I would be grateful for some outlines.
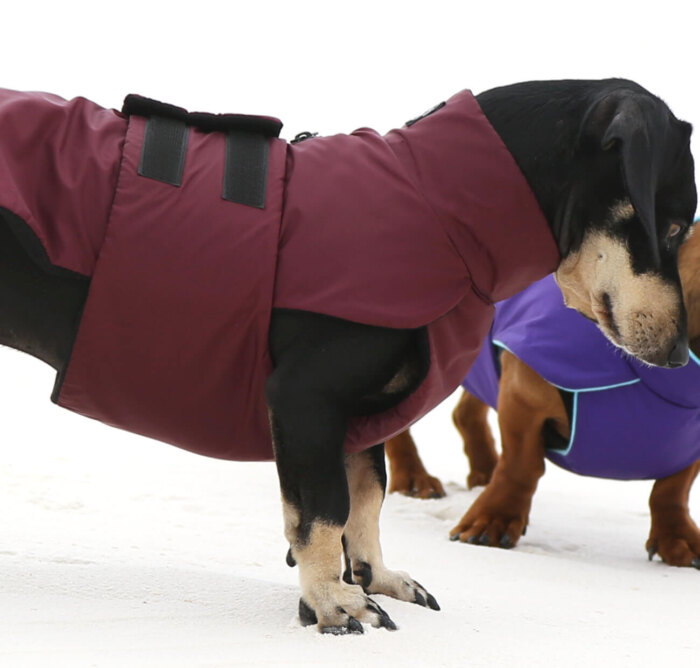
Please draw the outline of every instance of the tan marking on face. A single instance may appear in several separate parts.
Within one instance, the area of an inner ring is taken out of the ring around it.
[[[676,287],[654,274],[634,274],[629,253],[624,243],[601,232],[588,234],[580,249],[563,260],[555,274],[567,306],[575,309],[595,321],[608,339],[632,355],[652,364],[666,364],[670,350],[679,336],[683,310],[680,292]],[[609,305],[604,301],[607,294]]]
[[[611,222],[616,223],[629,220],[635,216],[635,210],[629,199],[625,200],[621,200],[611,207],[610,212],[610,218]]]

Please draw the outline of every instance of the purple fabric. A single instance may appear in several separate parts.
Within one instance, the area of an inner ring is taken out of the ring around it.
[[[45,94],[0,92],[0,127],[11,129],[0,150],[0,205],[21,217],[37,236],[51,263],[93,277],[70,363],[59,379],[54,397],[60,405],[109,424],[217,458],[265,460],[273,457],[263,387],[272,367],[268,350],[268,330],[272,307],[304,309],[368,324],[402,328],[427,327],[431,369],[418,389],[391,411],[350,421],[345,446],[352,452],[380,443],[423,416],[458,386],[476,356],[492,322],[493,301],[508,296],[555,269],[559,256],[549,228],[520,170],[468,91],[458,93],[434,114],[383,137],[369,129],[290,145],[272,138],[265,210],[222,200],[225,134],[191,128],[181,188],[137,175],[146,119],[106,110],[84,100],[65,101]]]
[[[553,278],[549,276],[531,286],[522,293],[497,305],[495,318],[489,338],[463,384],[466,389],[495,408],[498,396],[498,370],[495,351],[498,347],[508,349],[552,384],[573,393],[572,435],[566,451],[549,450],[546,455],[551,461],[568,470],[584,475],[616,479],[657,479],[680,471],[700,458],[700,366],[694,355],[687,366],[673,370],[650,367],[628,356],[608,342],[595,325],[564,305],[560,292]]]

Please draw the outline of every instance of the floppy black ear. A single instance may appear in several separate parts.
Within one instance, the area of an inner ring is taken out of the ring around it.
[[[669,116],[661,106],[646,99],[640,99],[635,96],[622,98],[617,104],[615,111],[602,137],[601,148],[606,150],[617,144],[619,149],[622,170],[626,188],[633,206],[646,231],[655,265],[659,263],[659,254],[655,207],[659,177],[667,148],[666,144],[670,122]]]
[[[653,259],[658,265],[659,255],[655,208],[656,193],[659,183],[659,177],[668,153],[667,141],[671,119],[663,104],[656,99],[641,95],[630,90],[611,94],[595,104],[585,119],[582,135],[599,142],[597,149],[608,150],[616,148],[619,152],[622,175],[629,198],[647,234]]]

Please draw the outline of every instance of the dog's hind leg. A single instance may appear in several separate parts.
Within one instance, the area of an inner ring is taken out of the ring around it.
[[[673,475],[657,480],[652,489],[649,502],[651,513],[651,528],[646,547],[650,561],[657,552],[662,560],[669,565],[700,567],[700,530],[690,516],[688,506],[688,501],[690,489],[700,469],[700,460],[685,469]]]
[[[363,452],[347,455],[346,465],[350,494],[350,512],[344,535],[344,543],[347,566],[344,577],[346,582],[355,582],[361,585],[366,592],[372,594],[382,594],[439,610],[436,599],[405,572],[388,570],[384,564],[379,539],[379,516],[385,493],[386,475],[383,445],[379,445]]]
[[[488,484],[498,461],[498,456],[491,431],[487,421],[489,406],[473,395],[465,391],[462,395],[452,414],[453,421],[463,440],[465,454],[469,460],[470,470],[467,479],[467,488],[471,489],[476,486],[483,486]]]
[[[430,475],[426,470],[421,460],[409,429],[386,441],[385,445],[386,453],[390,468],[390,481],[389,492],[397,492],[419,498],[440,498],[445,496],[445,491],[439,479]]]

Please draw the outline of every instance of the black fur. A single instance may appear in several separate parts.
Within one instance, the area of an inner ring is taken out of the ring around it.
[[[689,126],[675,119],[662,103],[631,81],[597,81],[532,82],[490,90],[477,97],[482,109],[522,169],[548,221],[563,257],[579,247],[587,231],[604,226],[611,205],[629,194],[640,216],[621,231],[633,250],[637,271],[655,270],[677,283],[676,253],[682,234],[669,245],[664,240],[671,220],[690,225],[696,204],[692,159],[688,147]],[[285,501],[298,511],[301,522],[297,539],[302,544],[310,539],[312,525],[319,521],[342,527],[348,518],[349,498],[343,451],[346,423],[351,416],[374,413],[394,406],[417,387],[428,369],[424,332],[371,327],[307,312],[273,311],[269,341],[275,367],[266,386],[282,493]],[[28,352],[60,370],[66,366],[88,286],[86,278],[53,274],[17,235],[16,222],[8,212],[0,212],[0,343]],[[387,484],[381,448],[371,452],[379,486]],[[302,623],[316,623],[316,614],[304,601],[299,602]],[[384,388],[401,370],[406,381],[398,390],[387,393]],[[362,627],[356,622],[333,632],[360,632]],[[437,608],[433,597],[419,602]]]

